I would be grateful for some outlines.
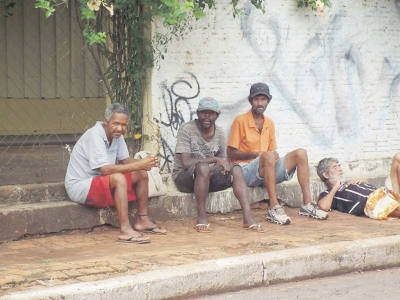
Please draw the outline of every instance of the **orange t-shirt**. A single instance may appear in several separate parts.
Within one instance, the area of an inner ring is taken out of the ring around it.
[[[227,145],[244,152],[250,152],[273,151],[277,149],[277,146],[275,136],[275,126],[272,120],[268,117],[264,116],[264,122],[261,134],[258,130],[255,124],[251,110],[248,112],[240,115],[235,118],[232,124],[230,133]],[[252,161],[252,159],[247,160],[230,160],[231,163],[235,162],[238,163],[247,163]]]

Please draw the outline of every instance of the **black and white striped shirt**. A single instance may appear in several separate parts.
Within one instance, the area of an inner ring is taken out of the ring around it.
[[[332,208],[342,212],[344,212],[355,215],[364,215],[364,208],[366,204],[368,197],[371,193],[378,188],[369,184],[363,183],[358,184],[345,184],[343,189],[339,189],[334,196],[332,204]],[[328,189],[320,194],[318,201],[324,197],[329,193],[331,189]]]

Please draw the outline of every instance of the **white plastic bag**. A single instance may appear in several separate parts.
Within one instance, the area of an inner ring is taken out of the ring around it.
[[[166,194],[167,188],[165,184],[163,183],[162,178],[159,171],[160,171],[158,167],[152,167],[150,171],[147,171],[149,180],[148,185],[148,196],[149,198],[161,196]],[[146,151],[139,151],[141,152],[137,152],[134,156],[135,159],[142,159],[148,156],[149,153]]]

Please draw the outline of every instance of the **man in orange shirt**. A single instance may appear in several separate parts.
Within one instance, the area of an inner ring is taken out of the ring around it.
[[[308,159],[306,150],[302,149],[297,149],[280,158],[277,150],[277,146],[275,136],[275,126],[272,120],[263,114],[272,98],[267,84],[263,83],[255,83],[251,87],[248,99],[252,107],[250,111],[244,114],[237,116],[233,122],[228,142],[227,152],[230,162],[241,165],[247,186],[265,186],[269,196],[270,206],[266,218],[270,222],[282,225],[290,224],[291,220],[285,213],[285,211],[279,203],[276,192],[276,185],[284,181],[290,180],[297,168],[297,177],[302,190],[303,198],[303,203],[300,208],[299,214],[317,219],[328,219],[328,214],[320,209],[316,204],[312,202],[309,181]]]

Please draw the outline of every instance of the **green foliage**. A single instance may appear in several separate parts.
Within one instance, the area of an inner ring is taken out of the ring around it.
[[[96,15],[95,15],[94,11],[91,10],[87,7],[81,7],[81,19],[84,20],[96,20]]]
[[[312,10],[316,11],[318,10],[322,10],[324,6],[325,7],[331,7],[331,4],[329,0],[296,0],[297,2],[297,6],[300,7],[306,7],[310,6]]]
[[[87,42],[89,46],[93,46],[95,44],[101,44],[106,42],[106,33],[104,32],[97,32],[97,33],[89,26],[87,24],[82,32],[83,36],[85,37]]]
[[[50,17],[55,11],[55,6],[61,4],[65,4],[69,1],[67,0],[36,0],[35,8],[39,8],[44,10],[45,12],[46,18]]]

